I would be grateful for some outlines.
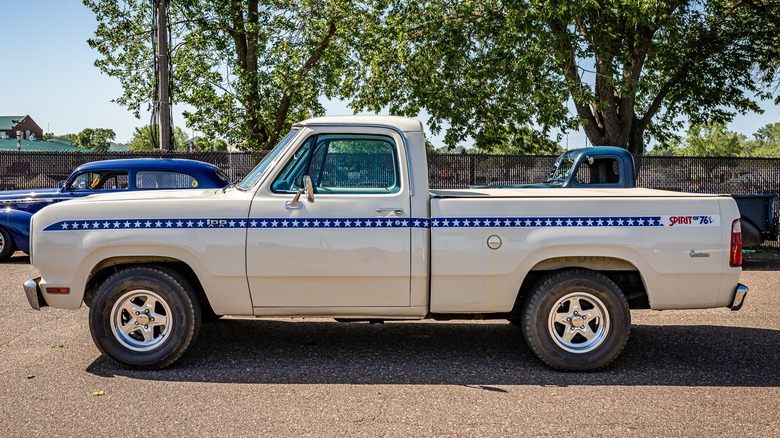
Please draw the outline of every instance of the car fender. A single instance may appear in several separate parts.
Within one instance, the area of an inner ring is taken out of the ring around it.
[[[29,244],[30,222],[32,214],[26,211],[10,209],[4,209],[0,211],[0,226],[4,228],[9,234],[17,250],[29,253]]]

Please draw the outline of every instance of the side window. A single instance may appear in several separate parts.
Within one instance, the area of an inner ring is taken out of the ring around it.
[[[184,173],[169,171],[138,171],[136,174],[135,188],[140,189],[176,189],[197,188],[199,184],[196,178]]]
[[[597,158],[590,161],[582,161],[578,167],[576,175],[576,181],[581,184],[586,185],[603,185],[616,184],[620,182],[620,166],[618,160],[614,158]]]
[[[128,177],[126,172],[86,172],[80,174],[74,179],[69,188],[70,190],[81,191],[91,191],[110,190],[127,189],[128,185]]]
[[[330,134],[311,137],[287,164],[274,183],[273,190],[279,192],[299,190],[303,176],[307,175],[311,176],[316,193],[331,194],[384,194],[395,193],[400,190],[400,183],[398,157],[395,141],[390,137],[379,135]]]

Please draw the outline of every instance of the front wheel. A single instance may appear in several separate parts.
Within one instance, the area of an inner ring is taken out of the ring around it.
[[[625,297],[619,287],[606,276],[590,270],[575,269],[554,273],[542,279],[535,285],[526,302],[521,322],[523,333],[528,345],[541,360],[550,366],[561,370],[582,371],[593,370],[609,364],[620,354],[626,343],[630,333],[630,311]]]
[[[109,359],[124,367],[134,369],[157,369],[166,367],[183,355],[197,336],[201,320],[200,308],[192,288],[186,280],[175,272],[158,266],[124,268],[108,278],[97,290],[90,306],[89,320],[92,337],[99,350]]]

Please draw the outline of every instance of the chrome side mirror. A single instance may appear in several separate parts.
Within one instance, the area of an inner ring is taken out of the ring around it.
[[[312,203],[314,202],[313,186],[312,181],[309,175],[305,175],[303,178],[303,183],[304,187],[298,190],[296,194],[292,200],[285,203],[285,207],[289,209],[298,209],[302,208],[302,203],[300,202],[300,198],[303,193],[306,193],[307,200]]]
[[[305,175],[303,178],[304,190],[307,196],[307,200],[311,203],[315,202],[314,201],[314,197],[313,184],[311,179],[309,175]]]

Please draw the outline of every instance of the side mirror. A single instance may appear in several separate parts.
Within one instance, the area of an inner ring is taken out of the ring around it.
[[[57,188],[63,189],[65,185],[65,181],[58,181],[57,186],[59,187]]]
[[[309,175],[305,175],[303,178],[303,183],[304,187],[298,190],[296,194],[292,200],[285,202],[285,208],[290,209],[298,209],[302,208],[302,203],[300,202],[300,198],[303,193],[306,193],[307,199],[310,203],[314,203],[313,185],[311,179]]]
[[[313,184],[311,179],[309,175],[305,175],[303,178],[304,187],[306,195],[307,195],[307,200],[311,203],[315,202],[314,201],[314,197]]]

